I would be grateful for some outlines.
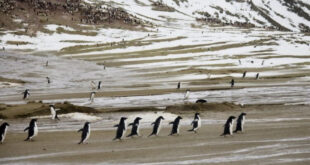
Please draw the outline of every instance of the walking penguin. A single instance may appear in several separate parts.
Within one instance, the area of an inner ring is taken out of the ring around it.
[[[137,135],[135,136],[140,136],[139,131],[139,123],[140,125],[139,121],[143,118],[137,117],[134,121],[134,122],[129,124],[128,126],[132,126],[132,128],[131,133],[126,137],[131,137]]]

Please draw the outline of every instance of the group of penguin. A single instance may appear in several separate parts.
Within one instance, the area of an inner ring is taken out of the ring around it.
[[[118,128],[116,130],[116,137],[112,140],[122,140],[125,135],[127,128],[127,126],[132,126],[131,133],[126,137],[140,136],[139,132],[140,120],[143,118],[138,117],[131,123],[128,125],[126,123],[127,117],[121,117],[119,124],[113,126]],[[220,136],[232,135],[234,132],[243,131],[246,113],[241,113],[238,118],[235,131],[233,131],[233,124],[236,117],[232,116],[229,117],[224,125],[224,132]],[[28,127],[23,130],[28,131],[28,135],[25,141],[31,140],[38,135],[37,119],[32,119],[30,122]],[[82,132],[81,137],[79,144],[85,143],[89,137],[91,132],[90,122],[85,122],[84,127],[77,131]],[[162,120],[165,120],[163,116],[159,116],[152,124],[153,125],[153,129],[151,133],[148,137],[153,135],[158,136],[162,125]],[[177,116],[174,121],[169,123],[172,125],[172,129],[169,135],[179,135],[180,124],[181,116]],[[191,123],[193,129],[187,130],[197,133],[197,131],[201,126],[201,118],[199,113],[195,113],[194,119]],[[1,145],[5,138],[8,128],[9,124],[5,121],[0,127],[0,139]],[[56,111],[53,105],[50,105],[52,115],[52,120],[58,119],[57,114],[52,112],[52,111]]]

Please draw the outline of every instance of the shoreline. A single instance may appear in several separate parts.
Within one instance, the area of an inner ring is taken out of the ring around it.
[[[272,106],[260,105],[243,109],[247,114],[244,133],[239,133],[232,136],[222,137],[218,136],[224,131],[222,126],[229,115],[238,115],[242,110],[222,111],[201,111],[201,117],[204,122],[197,135],[187,131],[190,127],[189,123],[181,123],[180,136],[167,136],[172,128],[166,122],[158,137],[146,137],[151,131],[151,127],[142,127],[140,131],[143,137],[131,138],[126,138],[121,141],[112,141],[115,135],[115,128],[111,125],[112,129],[108,130],[102,129],[103,125],[98,129],[93,130],[87,144],[77,145],[80,135],[76,129],[53,132],[46,132],[40,129],[38,136],[34,138],[34,142],[24,142],[27,133],[15,132],[9,131],[5,141],[0,147],[0,162],[4,164],[46,164],[72,164],[76,163],[91,164],[174,164],[203,164],[207,163],[214,164],[253,164],[257,163],[264,164],[277,163],[283,160],[285,164],[289,164],[299,161],[299,164],[308,164],[310,161],[307,156],[310,152],[310,134],[308,130],[310,117],[309,106],[283,106],[275,105]],[[184,122],[192,120],[194,111],[187,111],[189,112],[177,114],[184,117]],[[131,114],[124,112],[120,112],[119,116]],[[46,120],[39,120],[40,125],[45,122],[47,124]],[[78,127],[82,127],[84,121],[80,121]],[[119,118],[115,117],[114,123],[118,122]],[[207,122],[211,120],[219,120],[216,122]],[[126,134],[129,134],[130,130],[129,128]],[[109,115],[115,115],[115,112]]]

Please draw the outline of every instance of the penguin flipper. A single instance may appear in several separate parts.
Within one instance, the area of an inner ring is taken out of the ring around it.
[[[58,117],[58,115],[56,113],[55,119],[60,120]]]
[[[150,124],[153,125],[156,123],[154,122],[152,123]]]
[[[119,124],[115,125],[112,127],[119,127]]]
[[[28,127],[24,129],[24,132],[28,130],[30,128]]]
[[[82,128],[77,131],[78,132],[84,131],[83,130],[83,128]]]
[[[169,124],[174,124],[174,122],[169,122]]]
[[[133,127],[134,123],[130,123],[130,124],[127,125],[130,126],[132,125]]]

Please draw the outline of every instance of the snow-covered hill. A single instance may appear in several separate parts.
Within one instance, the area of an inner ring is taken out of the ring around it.
[[[188,17],[196,18],[201,20],[205,20],[209,23],[216,23],[224,25],[247,26],[253,27],[252,26],[269,28],[273,28],[281,30],[296,31],[310,31],[310,0],[159,0],[155,1],[147,0],[115,0],[115,5],[125,8],[128,11],[144,19],[155,22],[160,21],[166,18],[184,19],[188,19]],[[167,6],[175,10],[167,10]],[[165,11],[165,15],[161,13]]]

